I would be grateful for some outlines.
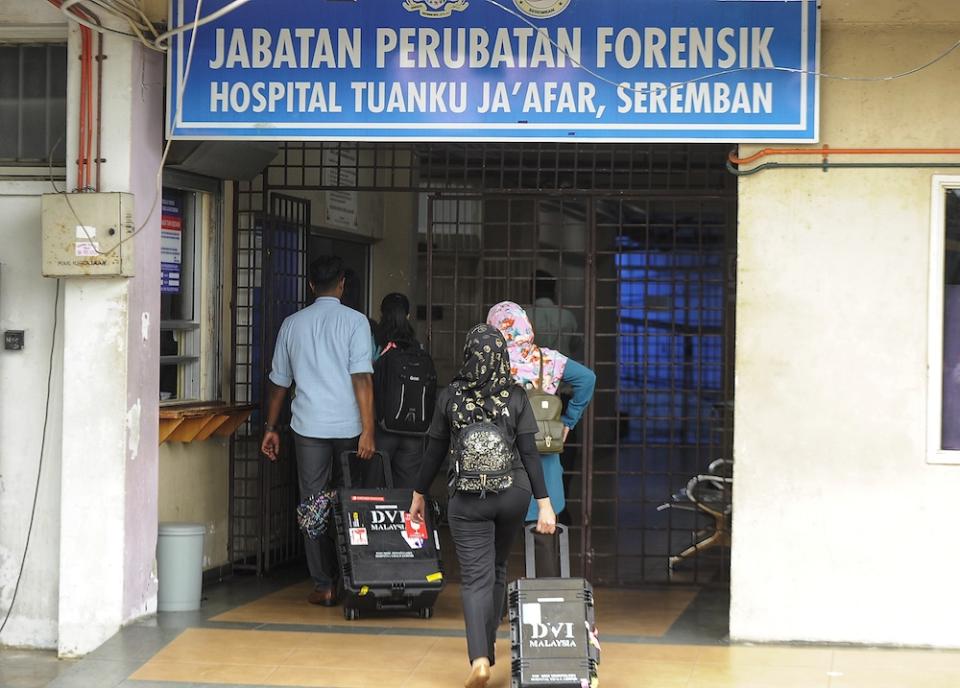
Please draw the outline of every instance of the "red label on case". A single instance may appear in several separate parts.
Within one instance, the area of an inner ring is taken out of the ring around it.
[[[425,521],[415,525],[412,521],[409,513],[403,512],[403,518],[407,536],[411,538],[419,538],[425,540],[428,538],[428,533]]]

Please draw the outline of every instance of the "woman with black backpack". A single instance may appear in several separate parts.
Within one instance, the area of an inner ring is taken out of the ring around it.
[[[378,354],[374,364],[374,396],[377,419],[376,442],[377,449],[387,454],[391,461],[394,488],[415,488],[423,452],[424,435],[433,415],[436,396],[436,374],[432,359],[418,341],[414,330],[409,321],[410,305],[408,298],[400,293],[390,293],[382,300],[380,319],[375,331],[375,341]]]
[[[439,394],[428,436],[429,441],[410,508],[412,522],[424,522],[426,506],[425,498],[445,456],[450,455],[450,493],[448,519],[461,569],[461,588],[471,671],[465,683],[466,688],[483,688],[488,683],[495,658],[494,643],[506,601],[507,560],[514,540],[522,526],[531,495],[538,501],[538,532],[554,533],[557,518],[549,500],[535,438],[538,427],[525,391],[513,382],[506,341],[496,328],[483,324],[472,329],[466,339],[462,368],[449,387]]]

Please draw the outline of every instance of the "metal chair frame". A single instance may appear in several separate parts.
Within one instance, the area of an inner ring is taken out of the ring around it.
[[[730,546],[731,542],[730,528],[732,511],[733,462],[727,459],[717,459],[709,464],[706,474],[702,474],[692,477],[685,488],[673,495],[672,500],[659,506],[657,510],[677,509],[694,512],[701,511],[714,519],[713,527],[700,530],[696,534],[696,540],[692,545],[678,554],[669,558],[669,567],[671,571],[680,563],[706,550],[721,546]],[[706,490],[712,492],[714,497],[708,500]]]

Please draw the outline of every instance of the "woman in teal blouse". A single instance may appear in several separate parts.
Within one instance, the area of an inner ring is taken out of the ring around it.
[[[486,323],[497,328],[507,340],[511,361],[511,372],[517,384],[534,387],[542,383],[542,391],[555,395],[561,382],[572,386],[572,396],[562,417],[566,436],[579,422],[594,393],[596,377],[591,370],[561,353],[535,344],[532,324],[524,309],[514,302],[503,302],[491,308]],[[563,480],[563,468],[559,454],[543,454],[541,458],[548,493],[556,514],[561,513],[565,508],[565,498]],[[532,501],[526,519],[528,523],[537,520],[538,512],[536,503]]]

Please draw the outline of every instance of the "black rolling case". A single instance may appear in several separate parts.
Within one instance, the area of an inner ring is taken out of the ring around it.
[[[339,491],[334,511],[337,533],[338,551],[344,590],[343,610],[346,620],[356,619],[364,611],[416,612],[424,619],[432,618],[434,605],[443,585],[443,575],[439,552],[440,546],[433,515],[428,508],[425,522],[417,530],[410,524],[408,510],[412,496],[412,489],[393,489],[389,457],[382,453],[378,454],[382,461],[387,488],[372,490],[351,488],[350,459],[356,454],[348,453],[340,456],[345,487]]]
[[[599,647],[596,636],[592,585],[582,578],[570,578],[569,541],[566,528],[558,525],[560,578],[536,578],[536,557],[533,539],[534,525],[526,528],[526,555],[527,577],[510,584],[509,595],[512,649],[512,688],[595,688],[598,682]]]

